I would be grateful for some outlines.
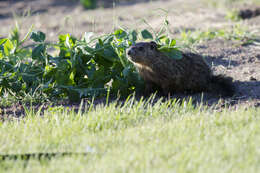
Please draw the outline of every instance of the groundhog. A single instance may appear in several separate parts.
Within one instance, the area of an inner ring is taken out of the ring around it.
[[[154,86],[159,86],[165,96],[170,93],[191,92],[210,92],[219,96],[225,97],[234,95],[235,90],[232,81],[232,77],[227,77],[223,75],[213,75],[212,71],[208,65],[202,57],[193,53],[182,53],[182,59],[176,59],[168,57],[157,49],[157,43],[153,42],[140,42],[130,47],[127,53],[128,54],[128,58],[136,67],[140,75],[145,81],[145,93],[148,94],[154,91],[153,90]]]

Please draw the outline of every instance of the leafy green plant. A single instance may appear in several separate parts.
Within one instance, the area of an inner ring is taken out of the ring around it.
[[[80,0],[80,2],[84,7],[84,8],[88,9],[92,9],[96,8],[97,4],[96,0]]]
[[[58,43],[52,44],[45,41],[46,35],[40,31],[29,31],[25,39],[20,42],[18,29],[15,29],[9,38],[0,39],[0,92],[1,96],[5,92],[13,93],[18,99],[21,98],[37,96],[40,99],[42,99],[41,94],[46,99],[46,95],[51,98],[68,98],[74,101],[82,97],[105,96],[108,92],[113,95],[120,94],[125,96],[135,91],[142,91],[144,83],[136,71],[135,67],[127,60],[126,53],[127,49],[138,40],[155,40],[159,46],[159,50],[171,57],[180,59],[181,55],[176,46],[176,41],[170,38],[162,31],[158,34],[153,34],[146,29],[140,32],[134,30],[130,31],[119,29],[109,34],[102,36],[96,36],[92,33],[85,33],[81,39],[78,39],[69,34],[60,35]],[[34,43],[34,47],[30,49],[21,46],[29,36]],[[55,56],[51,55],[48,51],[49,48],[54,48],[58,50],[59,54]]]
[[[32,84],[33,79],[34,75],[37,75],[37,68],[31,64],[33,63],[30,59],[31,51],[28,49],[23,48],[23,43],[28,39],[30,31],[28,33],[22,40],[20,40],[20,36],[18,31],[19,29],[17,25],[15,28],[11,33],[9,38],[4,38],[0,40],[0,94],[3,94],[4,90],[10,90],[15,93],[23,91],[29,92],[30,89],[27,87]],[[31,85],[30,88],[34,88]]]

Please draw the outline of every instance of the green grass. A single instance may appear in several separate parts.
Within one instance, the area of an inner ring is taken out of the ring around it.
[[[238,23],[236,24],[235,24],[231,27],[229,27],[221,29],[217,29],[213,28],[209,29],[202,31],[204,30],[189,31],[191,30],[186,31],[182,31],[178,40],[181,44],[182,45],[190,47],[206,41],[208,40],[212,40],[218,38],[218,39],[231,40],[237,42],[238,45],[248,44],[252,43],[257,42],[258,36],[258,31],[250,31],[247,27],[247,26]]]
[[[240,109],[231,111],[225,108],[221,113],[201,106],[194,107],[189,100],[179,103],[174,100],[163,102],[159,100],[153,104],[143,101],[136,101],[130,98],[121,108],[115,103],[93,107],[91,104],[86,107],[86,111],[77,113],[64,107],[58,107],[50,108],[44,112],[44,117],[40,116],[38,112],[28,111],[26,117],[19,120],[0,122],[0,154],[9,154],[43,152],[88,152],[88,156],[67,156],[41,160],[33,159],[26,161],[21,159],[0,161],[0,172],[217,172],[260,172],[260,112],[259,108]]]
[[[204,0],[203,2],[213,7],[230,8],[230,7],[239,6],[244,6],[245,4],[256,5],[260,5],[260,4],[259,0]]]

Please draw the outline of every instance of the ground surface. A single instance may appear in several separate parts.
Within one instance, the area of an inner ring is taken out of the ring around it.
[[[237,88],[237,93],[235,97],[223,100],[222,103],[228,103],[232,105],[239,106],[243,104],[251,106],[260,106],[260,47],[259,43],[260,35],[260,15],[246,20],[234,21],[229,20],[225,17],[231,9],[236,9],[259,5],[258,1],[249,1],[245,4],[239,3],[231,5],[219,2],[215,3],[213,1],[193,0],[195,1],[184,0],[153,1],[134,3],[129,2],[125,3],[117,4],[112,8],[101,8],[94,10],[85,10],[77,3],[73,3],[70,1],[58,1],[50,0],[42,1],[38,0],[16,1],[13,0],[9,1],[0,1],[0,37],[6,37],[17,21],[19,23],[22,34],[26,33],[33,23],[35,29],[41,30],[46,33],[48,41],[57,41],[59,34],[66,33],[71,33],[79,38],[85,32],[94,32],[99,34],[108,33],[119,27],[136,29],[149,28],[143,21],[144,18],[156,31],[160,27],[166,15],[162,9],[169,11],[167,15],[171,26],[171,33],[177,38],[181,38],[181,33],[188,30],[193,31],[206,31],[209,29],[229,29],[236,25],[246,27],[249,34],[254,33],[257,37],[255,41],[251,44],[241,44],[236,41],[228,40],[221,38],[215,38],[211,40],[199,42],[192,45],[192,49],[205,57],[216,73],[222,73],[233,77]],[[13,113],[15,111],[20,113],[23,108],[19,104],[5,109],[5,112]],[[209,95],[205,95],[204,101],[211,105],[219,102],[219,98],[213,98]],[[193,96],[198,102],[202,96],[198,94]],[[110,7],[111,3],[106,6]]]

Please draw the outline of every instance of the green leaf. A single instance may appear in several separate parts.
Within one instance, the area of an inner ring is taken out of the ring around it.
[[[131,70],[129,66],[128,66],[124,68],[123,72],[122,72],[124,77],[130,76],[129,75],[131,71],[129,70]]]
[[[66,49],[68,48],[70,49],[73,47],[74,47],[76,40],[77,39],[69,34],[64,34],[66,35],[60,35],[59,38],[59,43],[61,44],[60,49],[61,47]]]
[[[171,40],[169,43],[169,46],[172,47],[174,47],[176,44],[176,40],[172,39]]]
[[[45,41],[45,37],[46,37],[44,33],[40,31],[34,31],[31,33],[31,37],[30,37],[33,41],[38,42],[44,42]]]
[[[71,48],[70,40],[70,36],[68,34],[66,37],[65,45],[67,48]]]
[[[101,46],[103,47],[104,46],[103,42],[99,37],[98,42],[100,45]]]
[[[91,47],[87,46],[81,46],[83,47],[79,47],[85,55],[92,55],[92,57],[95,51],[95,49]]]
[[[14,53],[14,50],[15,48],[12,42],[11,42],[8,38],[4,44],[4,54],[8,56],[9,55]]]
[[[13,30],[12,30],[10,39],[14,44],[14,45],[18,47],[19,46],[20,36],[19,31],[18,33],[19,29],[17,25],[16,26]]]
[[[138,33],[134,30],[130,32],[129,36],[129,40],[133,43],[135,43],[136,42]]]
[[[167,27],[169,25],[169,21],[166,19],[165,19],[164,23]]]
[[[1,46],[9,39],[6,38],[2,38],[4,39],[0,39],[0,46]]]
[[[141,30],[141,34],[143,38],[144,39],[153,39],[153,37],[151,33],[147,30],[146,29],[142,31]]]
[[[71,69],[73,65],[72,64],[71,60],[68,59],[66,60],[67,62],[70,66]]]
[[[35,81],[35,75],[34,74],[24,73],[23,72],[22,77],[24,81],[24,82],[29,83],[31,83]]]
[[[161,43],[165,43],[167,38],[167,36],[165,35],[161,35],[158,39],[159,42]]]
[[[127,34],[124,30],[120,29],[119,29],[115,31],[114,34],[115,35],[117,39],[121,40],[127,36]]]
[[[119,60],[118,59],[118,57],[116,53],[112,47],[108,47],[110,48],[106,48],[103,53],[104,53],[104,58],[109,61],[112,62]]]
[[[92,9],[96,8],[97,4],[97,1],[95,0],[80,0],[80,2],[83,6],[84,8],[88,9]]]
[[[43,60],[44,58],[45,53],[46,49],[46,45],[42,43],[42,44],[37,45],[33,50],[32,53],[32,59]]]
[[[107,36],[104,40],[103,39],[104,44],[112,44],[110,43],[114,40],[114,36],[112,35]]]
[[[83,38],[86,43],[90,43],[91,41],[92,36],[93,38],[94,33],[92,32],[85,32]]]
[[[64,44],[68,35],[69,37],[69,34],[62,34],[64,35],[59,35],[59,42],[63,44],[63,42]]]
[[[75,72],[73,70],[70,74],[69,78],[72,85],[76,84],[75,83],[74,80],[75,76]]]

